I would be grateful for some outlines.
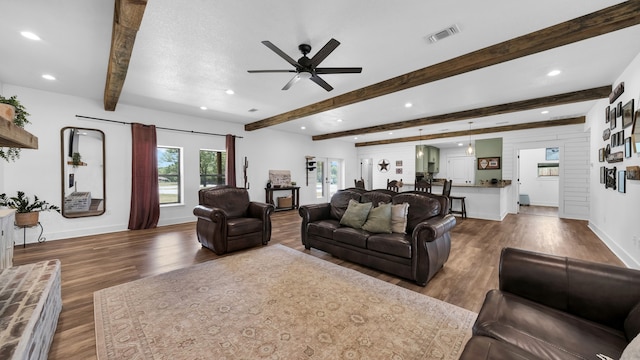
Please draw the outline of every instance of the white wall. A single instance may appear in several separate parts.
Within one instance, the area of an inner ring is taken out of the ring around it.
[[[26,129],[39,138],[39,150],[22,150],[21,159],[14,163],[1,164],[0,192],[11,194],[23,189],[28,195],[36,194],[41,198],[57,205],[61,205],[61,170],[60,129],[67,126],[99,129],[105,133],[106,159],[106,212],[103,216],[67,219],[56,213],[50,212],[40,214],[45,237],[50,240],[123,230],[127,229],[130,203],[131,141],[130,126],[120,124],[77,118],[75,114],[86,116],[128,122],[137,122],[165,127],[222,134],[230,133],[244,137],[236,140],[237,160],[237,182],[240,187],[243,183],[242,165],[244,157],[249,157],[248,180],[250,184],[250,196],[252,200],[265,201],[264,189],[270,169],[289,170],[300,187],[301,204],[316,202],[314,186],[305,186],[305,155],[343,159],[345,163],[345,178],[351,181],[357,176],[359,169],[355,147],[351,144],[338,140],[313,142],[310,137],[266,129],[246,133],[242,124],[193,117],[119,104],[115,112],[104,111],[101,101],[36,90],[4,83],[2,95],[6,96],[17,95],[31,115]],[[184,189],[184,204],[161,208],[159,224],[163,225],[195,221],[192,210],[197,203],[197,193],[199,185],[199,149],[225,149],[225,138],[221,137],[169,131],[158,129],[157,134],[158,144],[183,147]],[[27,229],[27,242],[34,242],[40,229]],[[17,239],[22,242],[21,231]]]
[[[559,187],[559,176],[538,176],[538,163],[555,163],[559,162],[546,160],[546,148],[540,148],[538,149],[527,149],[520,151],[520,188],[519,193],[529,195],[530,205],[558,207]]]
[[[626,183],[626,193],[621,193],[616,190],[605,189],[603,184],[600,184],[599,169],[603,165],[609,168],[615,167],[619,170],[623,170],[628,166],[640,166],[640,155],[635,153],[629,158],[625,158],[623,162],[613,163],[600,163],[598,157],[598,149],[605,147],[606,143],[602,137],[602,133],[609,124],[605,124],[605,108],[610,105],[608,99],[600,101],[587,115],[587,124],[591,129],[591,148],[589,152],[591,171],[590,178],[591,190],[591,210],[589,220],[589,226],[629,267],[640,268],[640,228],[638,224],[640,203],[640,181],[630,179]],[[611,105],[615,105],[621,101],[623,105],[633,98],[637,110],[640,99],[640,55],[638,55],[621,75],[611,83],[615,86],[624,81],[625,92]],[[621,130],[621,119],[617,118],[618,124],[613,133]],[[623,151],[624,147],[613,147],[612,152]],[[631,127],[624,129],[626,137],[630,136]],[[640,120],[636,119],[636,127],[640,126]]]

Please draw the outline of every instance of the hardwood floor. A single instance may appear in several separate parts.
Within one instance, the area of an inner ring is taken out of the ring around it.
[[[93,291],[218,258],[213,252],[200,247],[195,235],[195,222],[148,230],[130,231],[62,240],[16,247],[14,255],[14,265],[18,265],[56,258],[62,263],[62,288],[63,308],[50,353],[49,359],[96,359],[93,308]],[[300,241],[300,218],[295,211],[275,213],[272,218],[273,226],[271,245],[278,243],[406,288],[476,312],[481,306],[486,292],[498,284],[498,261],[502,247],[514,247],[622,266],[622,262],[588,229],[586,221],[566,220],[547,216],[509,215],[501,222],[458,218],[458,224],[452,232],[452,250],[448,261],[440,272],[424,287],[375,270],[349,263],[317,250],[306,251]]]

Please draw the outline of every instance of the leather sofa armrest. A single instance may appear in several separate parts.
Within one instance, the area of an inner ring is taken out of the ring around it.
[[[275,209],[274,205],[258,202],[250,202],[248,210],[248,217],[257,218],[261,219],[263,221],[270,220],[270,215]]]
[[[420,223],[415,227],[413,231],[414,237],[417,236],[419,241],[424,241],[428,242],[433,241],[439,238],[443,235],[448,232],[455,227],[456,223],[456,217],[450,214],[448,214],[442,217],[434,217]]]
[[[330,209],[331,207],[329,203],[321,203],[323,204],[318,204],[304,205],[299,208],[299,213],[302,218],[304,222],[308,223],[316,221],[330,218]]]
[[[193,214],[199,218],[199,219],[208,220],[206,221],[225,223],[227,219],[227,214],[223,209],[212,207],[205,206],[201,205],[197,205],[193,210]]]
[[[561,311],[565,312],[618,329],[623,330],[625,320],[633,308],[640,300],[640,271],[627,268],[557,256],[510,248],[504,248],[501,254],[499,274],[499,287],[501,291],[511,293]]]

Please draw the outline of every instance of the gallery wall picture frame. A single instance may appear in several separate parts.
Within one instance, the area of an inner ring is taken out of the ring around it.
[[[546,148],[545,151],[545,159],[546,161],[550,161],[559,160],[559,148],[557,147],[552,147],[550,148]]]
[[[618,101],[616,113],[617,117],[621,117],[622,115],[622,108],[623,106],[621,100],[619,103]]]
[[[599,162],[604,162],[605,160],[605,149],[600,147],[598,156]]]
[[[631,137],[627,137],[624,141],[625,154],[625,158],[630,158],[632,155],[632,144]]]
[[[615,129],[616,125],[616,110],[614,106],[611,110],[610,117],[609,127],[611,130]]]
[[[606,178],[606,168],[605,166],[601,166],[600,169],[600,182],[601,184],[605,184]]]
[[[632,180],[640,180],[640,166],[627,166],[626,169],[626,175],[627,179]]]
[[[394,166],[398,167],[402,167],[403,165],[403,161],[401,160],[396,160],[396,165]]]
[[[605,109],[605,123],[609,123],[610,121],[610,106],[607,106]]]
[[[622,108],[622,127],[623,129],[628,127],[634,124],[634,99],[632,99],[626,103]]]
[[[477,158],[477,169],[480,170],[487,170],[500,169],[500,157],[485,157],[481,158]]]
[[[617,176],[618,181],[617,188],[618,188],[618,192],[622,193],[626,193],[626,172],[625,170],[622,170],[618,171],[618,178]]]
[[[608,168],[606,169],[605,188],[610,188],[614,190],[616,190],[617,186],[616,175],[616,167],[612,167],[614,168]]]
[[[603,135],[602,136],[605,141],[610,139],[611,134],[611,130],[610,128],[607,128],[603,131]]]
[[[401,174],[403,173],[403,169],[401,168],[396,168],[396,174]]]

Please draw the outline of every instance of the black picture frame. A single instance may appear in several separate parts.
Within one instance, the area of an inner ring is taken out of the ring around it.
[[[631,137],[627,137],[624,141],[625,153],[625,158],[630,158],[632,155],[632,139]]]
[[[602,136],[605,141],[610,139],[611,133],[611,129],[607,128],[605,128],[605,129]]]
[[[622,127],[623,129],[633,125],[634,121],[634,99],[631,99],[630,101],[625,104],[622,108]]]
[[[610,114],[610,118],[609,127],[611,130],[615,129],[616,125],[616,109],[614,106],[611,110]]]
[[[486,157],[482,158],[478,158],[477,161],[477,169],[480,170],[489,170],[500,169],[500,157]]]
[[[609,123],[610,121],[610,106],[607,106],[605,109],[605,123]]]
[[[618,101],[616,113],[617,117],[621,117],[622,115],[622,108],[623,106],[621,100],[619,103]]]
[[[606,178],[606,168],[605,166],[601,166],[600,169],[600,182],[601,184],[605,184]]]
[[[604,162],[605,160],[605,150],[604,148],[600,148],[598,152],[598,158],[599,162]]]
[[[605,188],[610,188],[614,190],[616,190],[617,186],[616,175],[616,167],[612,167],[614,168],[608,168],[604,171],[606,171],[605,184]]]
[[[618,176],[617,180],[618,182],[617,186],[618,192],[622,193],[626,193],[626,172],[625,170],[621,170],[619,171],[618,172]]]

